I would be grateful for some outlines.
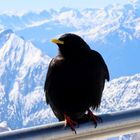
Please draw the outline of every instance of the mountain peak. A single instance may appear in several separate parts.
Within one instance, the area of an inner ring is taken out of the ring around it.
[[[43,54],[40,49],[36,48],[31,41],[27,41],[24,39],[16,35],[14,32],[10,31],[4,31],[1,38],[3,42],[2,43],[0,47],[0,89],[4,93],[0,95],[0,98],[2,98],[4,103],[0,103],[0,108],[3,110],[2,117],[0,113],[0,118],[3,118],[3,120],[7,120],[7,116],[10,116],[9,117],[12,121],[8,122],[8,124],[14,128],[18,128],[24,125],[20,123],[24,117],[25,122],[26,120],[27,122],[27,118],[30,117],[30,113],[32,113],[42,106],[43,107],[41,111],[45,113],[44,108],[48,109],[43,94],[43,85],[45,81],[45,78],[48,67],[48,65],[51,59],[49,56]],[[30,110],[30,106],[25,106],[25,104],[31,101],[31,100],[36,102],[36,104],[34,108],[34,111]],[[37,103],[42,101],[43,105]],[[17,123],[14,122],[17,122],[17,117],[20,121]],[[39,112],[35,114],[38,115]],[[31,95],[32,99],[30,100]]]
[[[4,59],[2,60],[6,60],[10,58],[10,61],[17,61],[17,62],[19,61],[23,61],[23,63],[29,63],[27,64],[31,63],[29,64],[35,63],[39,61],[43,55],[41,51],[42,50],[40,50],[33,45],[31,41],[27,41],[22,38],[18,36],[13,32],[11,30],[7,30],[3,32],[3,37],[4,39],[5,37],[5,41],[3,38],[3,45],[4,44],[0,50],[0,57]],[[50,58],[48,56],[48,62]],[[7,36],[8,33],[8,38]],[[24,56],[24,61],[23,59]],[[25,61],[27,62],[24,62]]]

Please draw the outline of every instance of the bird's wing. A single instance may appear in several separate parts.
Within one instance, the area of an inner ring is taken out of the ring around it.
[[[98,63],[99,61],[102,66],[103,66],[105,74],[105,78],[106,78],[108,82],[110,79],[109,71],[105,62],[103,58],[100,53],[99,53],[96,51],[92,50],[92,52],[95,56],[96,53],[96,58],[98,59]]]
[[[54,58],[53,58],[50,63],[48,69],[48,71],[46,77],[44,86],[44,90],[46,97],[46,101],[49,105],[48,91],[48,89],[50,81],[51,74],[53,71],[52,66],[53,68],[54,62]]]
[[[61,64],[63,61],[63,59],[61,57],[57,56],[58,57],[53,58],[50,63],[49,65],[47,74],[44,87],[44,91],[46,96],[46,101],[49,105],[49,90],[52,84],[52,80],[53,82],[55,78],[56,80],[56,76],[58,72],[57,73],[58,69],[60,69]]]

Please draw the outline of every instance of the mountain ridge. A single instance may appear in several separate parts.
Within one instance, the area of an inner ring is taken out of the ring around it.
[[[120,5],[111,5],[103,9],[95,9],[89,8],[81,10],[70,8],[64,8],[58,11],[54,10],[50,10],[36,13],[32,12],[26,14],[19,17],[9,17],[9,19],[2,17],[0,24],[6,28],[11,28],[18,36],[22,36],[26,40],[30,40],[38,48],[43,52],[47,54],[51,57],[54,57],[57,53],[57,47],[50,42],[51,39],[59,36],[64,33],[68,32],[75,33],[79,35],[90,45],[91,49],[95,49],[97,51],[101,53],[107,64],[110,70],[111,79],[118,78],[122,76],[128,75],[132,75],[136,73],[139,73],[140,65],[137,64],[140,58],[139,54],[140,48],[139,46],[140,42],[140,23],[139,25],[140,17],[139,11],[140,7],[140,1],[129,3],[122,6]],[[2,20],[3,18],[6,20]]]
[[[34,113],[34,119],[39,118],[39,114],[41,114],[49,109],[45,103],[45,99],[43,95],[44,94],[42,85],[43,86],[45,79],[44,75],[46,75],[48,65],[51,59],[49,56],[45,55],[29,41],[23,40],[23,39],[19,37],[13,32],[4,31],[2,35],[3,35],[3,41],[2,45],[3,45],[0,50],[0,82],[2,94],[1,95],[1,99],[5,100],[1,104],[1,116],[0,114],[1,121],[4,120],[8,121],[8,125],[13,129],[14,128],[20,128],[26,124],[27,126],[29,121],[27,121]],[[37,112],[36,112],[39,108],[41,109]]]

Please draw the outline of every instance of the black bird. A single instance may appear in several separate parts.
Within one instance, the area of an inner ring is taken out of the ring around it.
[[[91,50],[87,43],[79,36],[71,33],[67,33],[63,35],[58,39],[53,39],[52,42],[58,45],[59,51],[58,55],[54,58],[50,62],[44,88],[47,103],[50,105],[54,113],[59,120],[59,121],[66,120],[66,125],[70,126],[72,130],[76,132],[74,126],[78,123],[80,119],[84,118],[85,115],[92,119],[95,125],[97,125],[98,117],[93,114],[90,109],[94,110],[98,108],[100,104],[106,78],[109,82],[109,74],[108,69],[101,55],[95,50]]]

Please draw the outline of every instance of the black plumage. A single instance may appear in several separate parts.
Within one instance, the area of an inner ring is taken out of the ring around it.
[[[47,102],[51,107],[54,113],[59,120],[60,121],[64,120],[66,115],[71,119],[75,121],[77,121],[82,118],[85,114],[85,112],[89,110],[89,108],[95,109],[99,107],[101,101],[102,93],[104,88],[105,80],[109,80],[109,74],[108,69],[102,57],[97,51],[91,50],[87,43],[79,36],[74,34],[69,33],[62,35],[59,39],[55,39],[51,40],[58,45],[59,51],[58,55],[50,62],[44,88]]]

